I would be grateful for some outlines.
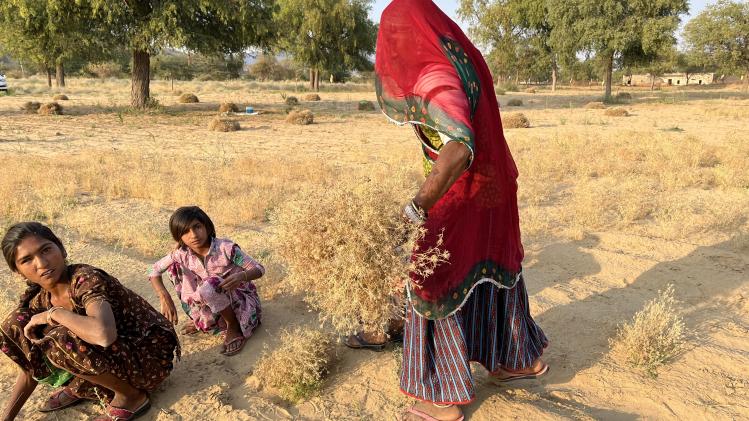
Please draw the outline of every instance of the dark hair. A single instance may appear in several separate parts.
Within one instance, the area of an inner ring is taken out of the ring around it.
[[[60,239],[54,234],[50,228],[38,222],[21,222],[10,227],[3,238],[1,244],[3,256],[10,269],[14,272],[18,271],[16,263],[17,248],[21,241],[30,236],[36,236],[50,241],[59,247],[64,256],[67,254],[65,249]],[[28,307],[30,301],[41,290],[41,286],[27,281],[28,287],[21,297],[20,301],[21,307]]]
[[[208,240],[213,240],[216,236],[214,224],[210,218],[202,209],[197,206],[185,206],[177,209],[172,215],[169,222],[170,231],[174,240],[178,243],[180,247],[186,246],[181,239],[184,234],[189,231],[191,223],[196,220],[203,224],[206,228],[208,235]]]

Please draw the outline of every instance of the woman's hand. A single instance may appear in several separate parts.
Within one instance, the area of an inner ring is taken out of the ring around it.
[[[39,342],[43,338],[36,337],[35,331],[37,327],[47,325],[47,311],[33,315],[24,328],[24,336],[28,339],[35,344]]]
[[[174,303],[171,297],[167,294],[160,294],[161,313],[173,324],[176,325],[178,322],[178,316],[176,308]]]
[[[242,271],[229,276],[224,279],[217,287],[221,290],[228,291],[234,289],[238,287],[243,283],[248,281],[249,277],[247,271]]]

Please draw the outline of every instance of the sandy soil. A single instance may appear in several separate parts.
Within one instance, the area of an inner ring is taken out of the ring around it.
[[[749,250],[736,247],[730,235],[703,235],[678,241],[620,231],[590,231],[575,239],[552,235],[527,237],[525,268],[532,313],[552,342],[544,356],[552,371],[541,380],[496,385],[481,367],[475,366],[477,397],[465,410],[470,420],[523,419],[595,419],[618,420],[646,419],[749,420]],[[169,112],[147,115],[124,112],[127,91],[119,81],[108,95],[96,86],[82,87],[77,95],[73,78],[64,116],[50,117],[23,114],[17,109],[24,101],[44,99],[47,94],[29,94],[0,98],[0,153],[7,157],[48,156],[52,158],[117,150],[171,150],[199,160],[201,154],[284,158],[316,157],[349,171],[360,171],[377,162],[403,160],[405,165],[417,166],[419,152],[408,131],[386,124],[379,114],[356,112],[356,103],[362,99],[374,100],[373,93],[322,93],[323,102],[303,104],[316,113],[316,124],[302,127],[283,124],[283,101],[278,93],[237,91],[199,93],[202,104],[176,106],[164,83],[153,88]],[[308,311],[300,297],[275,293],[280,274],[259,282],[265,310],[262,327],[239,356],[228,358],[219,355],[220,336],[181,336],[184,355],[171,376],[153,396],[153,408],[145,419],[163,420],[396,419],[410,401],[398,391],[399,346],[383,352],[352,351],[338,345],[336,361],[321,395],[295,405],[284,402],[252,376],[253,367],[265,347],[272,347],[280,329],[294,325],[318,326],[316,315]],[[557,137],[571,130],[583,135],[678,128],[683,135],[718,143],[728,136],[749,138],[749,101],[734,91],[698,91],[682,102],[663,105],[670,97],[680,100],[679,93],[638,93],[638,103],[625,105],[634,116],[624,119],[605,118],[600,111],[581,108],[597,96],[594,91],[504,95],[500,103],[519,96],[527,104],[519,109],[533,121],[532,129],[506,131],[511,147],[514,136]],[[676,285],[676,297],[682,301],[689,338],[687,349],[653,379],[610,359],[608,341],[615,333],[617,324],[628,320],[670,282]],[[59,229],[73,259],[103,267],[129,287],[158,304],[143,274],[154,257],[107,242],[86,238],[62,224]],[[256,117],[240,116],[242,131],[226,134],[207,131],[207,124],[219,102],[228,100],[252,105],[266,113]],[[26,420],[80,420],[99,412],[97,405],[87,404],[45,416],[36,412],[50,391],[39,387],[18,418]],[[266,236],[260,229],[237,229],[227,234],[260,249]],[[0,359],[0,389],[9,391],[16,371],[7,358]],[[19,282],[4,266],[0,270],[0,283],[6,288]]]

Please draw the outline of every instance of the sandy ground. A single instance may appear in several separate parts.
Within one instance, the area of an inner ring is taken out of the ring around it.
[[[544,356],[552,370],[542,380],[496,385],[481,367],[475,366],[477,397],[464,411],[471,420],[522,419],[594,419],[617,420],[650,419],[749,420],[749,251],[735,247],[730,235],[703,236],[677,241],[617,231],[587,232],[576,240],[552,235],[527,238],[525,268],[532,313],[552,342]],[[24,101],[44,99],[43,93],[0,98],[0,152],[7,156],[48,156],[55,159],[68,154],[92,154],[112,150],[174,150],[199,159],[200,154],[289,158],[316,157],[353,172],[379,161],[406,157],[418,166],[418,150],[407,132],[386,123],[378,113],[357,113],[355,104],[362,99],[374,100],[373,93],[322,93],[323,102],[304,104],[318,114],[315,125],[301,127],[282,124],[282,97],[264,92],[201,93],[201,105],[174,105],[165,84],[153,88],[170,112],[144,116],[123,112],[127,92],[119,83],[107,95],[88,87],[64,103],[68,116],[50,117],[23,114],[17,109]],[[280,329],[294,325],[318,326],[317,318],[298,297],[274,293],[279,275],[259,281],[264,307],[263,325],[239,356],[228,358],[219,355],[220,336],[181,336],[184,356],[170,377],[153,396],[153,408],[145,419],[163,420],[396,419],[410,401],[398,391],[399,346],[385,352],[353,351],[337,346],[337,359],[321,395],[296,405],[284,402],[252,376],[253,367],[265,347],[272,348]],[[749,101],[735,99],[727,108],[720,98],[741,97],[735,92],[698,92],[687,101],[662,107],[663,94],[650,100],[645,92],[637,105],[626,106],[634,115],[622,121],[604,118],[599,111],[580,108],[595,97],[596,92],[504,95],[501,104],[514,97],[524,98],[523,109],[534,125],[521,136],[555,137],[564,129],[593,135],[599,131],[653,130],[677,127],[685,134],[716,143],[727,136],[749,136]],[[669,283],[676,284],[676,298],[682,301],[688,334],[688,347],[654,379],[610,359],[608,340],[615,335],[617,324],[627,320]],[[157,301],[143,274],[154,257],[81,235],[64,227],[59,228],[74,260],[101,266],[156,305]],[[205,128],[218,102],[227,100],[248,104],[267,113],[254,117],[240,116],[242,131],[221,135]],[[50,391],[39,387],[18,418],[26,420],[80,420],[99,412],[97,405],[87,404],[46,416],[36,412]],[[0,361],[0,389],[9,391],[16,371],[7,358]],[[236,230],[232,235],[261,248],[264,240],[262,230]],[[701,119],[689,117],[696,111],[713,115],[720,124],[705,124]],[[19,282],[4,266],[0,271],[0,282]],[[509,144],[519,131],[507,130]],[[605,119],[606,127],[596,124]]]

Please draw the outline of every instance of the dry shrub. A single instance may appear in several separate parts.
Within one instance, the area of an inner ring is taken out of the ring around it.
[[[360,100],[356,108],[360,111],[374,111],[375,109],[374,103],[370,101],[364,100]]]
[[[179,96],[178,101],[180,103],[199,103],[199,100],[197,96],[191,93],[184,93]]]
[[[53,100],[56,101],[65,100],[69,100],[69,99],[66,95],[62,94],[57,94],[53,96]]]
[[[213,131],[226,132],[236,131],[240,130],[240,124],[238,121],[231,119],[216,117],[210,121],[208,128]]]
[[[520,113],[510,113],[502,118],[502,126],[505,128],[530,128],[530,122],[528,118],[524,114]]]
[[[55,102],[50,103],[46,103],[40,106],[38,110],[38,114],[43,115],[59,115],[63,114],[63,107]]]
[[[321,98],[318,94],[314,93],[309,93],[311,94],[307,94],[302,98],[306,101],[320,101],[321,99]]]
[[[293,96],[289,96],[285,98],[285,104],[291,106],[298,105],[299,101],[297,97]]]
[[[626,92],[619,92],[616,96],[617,99],[620,100],[631,100],[632,98],[631,94]]]
[[[291,331],[285,330],[281,332],[280,345],[270,352],[267,347],[257,363],[253,375],[265,383],[278,390],[283,398],[293,402],[298,402],[316,394],[320,391],[332,357],[332,344],[329,336],[318,330],[298,327]]]
[[[332,186],[306,191],[303,196],[285,202],[270,219],[275,225],[274,253],[287,265],[286,283],[293,292],[303,292],[309,305],[319,311],[320,318],[331,323],[337,332],[345,334],[364,328],[370,330],[384,329],[390,319],[398,316],[403,305],[393,298],[400,296],[409,272],[414,271],[427,275],[448,258],[445,252],[438,249],[420,250],[417,261],[411,264],[405,256],[404,250],[412,250],[414,242],[424,232],[405,222],[401,216],[403,206],[415,191],[415,183],[407,181],[406,175],[393,174],[380,180],[359,181],[351,179]]]
[[[607,109],[603,112],[606,116],[615,117],[626,117],[630,115],[626,109],[617,107],[618,108],[613,108]]]
[[[221,113],[225,113],[234,112],[234,113],[239,112],[239,108],[235,103],[227,102],[229,103],[224,103],[220,104],[219,108],[219,112]]]
[[[620,326],[616,337],[610,341],[613,356],[618,360],[631,366],[641,368],[653,377],[657,376],[657,369],[679,354],[685,343],[684,330],[684,323],[677,307],[678,303],[674,297],[674,285],[670,285],[663,291],[659,291],[658,297],[648,302],[642,310],[635,314],[632,321]]]
[[[534,94],[538,91],[534,88],[528,88],[523,91],[526,93]]]
[[[604,103],[602,102],[590,102],[585,105],[586,110],[587,109],[605,109],[606,107]]]
[[[288,123],[300,125],[308,125],[314,123],[314,117],[313,113],[309,110],[291,110],[288,114],[285,121]]]
[[[27,101],[22,105],[21,110],[27,112],[25,113],[32,114],[37,113],[41,105],[39,102],[33,101]]]
[[[523,101],[522,100],[517,98],[512,98],[514,99],[510,99],[507,104],[509,106],[521,106],[523,105]]]

